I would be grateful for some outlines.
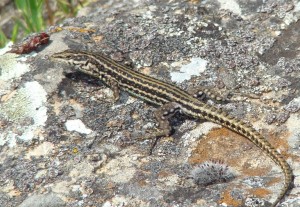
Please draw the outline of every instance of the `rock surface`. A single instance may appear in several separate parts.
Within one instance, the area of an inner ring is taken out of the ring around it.
[[[155,130],[154,107],[123,92],[119,101],[113,102],[113,92],[104,86],[100,81],[75,71],[69,66],[50,60],[49,55],[69,48],[103,53],[109,57],[124,64],[130,64],[133,69],[168,82],[172,82],[182,88],[191,91],[207,89],[228,101],[220,102],[207,98],[207,102],[220,108],[238,118],[250,123],[276,148],[282,153],[292,167],[295,176],[294,187],[285,198],[283,206],[300,206],[300,123],[300,87],[299,83],[300,67],[299,45],[300,41],[300,3],[296,1],[270,1],[214,0],[203,1],[191,0],[157,1],[153,0],[137,1],[117,1],[108,0],[96,2],[81,11],[77,18],[65,20],[60,27],[50,28],[50,43],[27,55],[17,55],[0,51],[0,206],[11,207],[40,206],[44,207],[141,206],[236,206],[268,206],[276,199],[283,185],[283,176],[279,167],[259,149],[245,138],[218,125],[202,120],[194,120],[177,114],[171,121],[175,130],[173,136],[160,139],[149,157],[151,141],[139,139]]]

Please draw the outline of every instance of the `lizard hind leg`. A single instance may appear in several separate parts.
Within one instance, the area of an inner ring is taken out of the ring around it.
[[[155,117],[157,121],[158,126],[155,132],[151,134],[145,135],[147,136],[142,139],[151,139],[152,141],[150,150],[149,154],[151,154],[159,139],[159,138],[170,135],[172,130],[172,127],[171,127],[168,119],[174,115],[174,114],[180,110],[180,106],[178,103],[172,102],[170,102],[163,105],[163,106],[157,109],[154,113]]]

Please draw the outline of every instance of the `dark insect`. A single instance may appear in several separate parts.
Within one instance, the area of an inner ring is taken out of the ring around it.
[[[49,37],[50,37],[47,33],[43,32],[41,33],[35,33],[31,35],[26,38],[20,43],[13,45],[11,50],[7,52],[13,53],[20,54],[27,54],[37,49],[40,45],[47,44],[49,41]]]

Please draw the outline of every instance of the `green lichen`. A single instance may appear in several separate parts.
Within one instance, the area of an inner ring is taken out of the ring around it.
[[[27,59],[23,56],[20,56],[16,54],[12,53],[6,53],[2,55],[0,55],[0,80],[5,81],[9,81],[19,77],[26,72],[30,71],[29,70],[29,68],[27,64],[20,62],[25,60]]]
[[[17,122],[24,118],[29,117],[31,113],[30,106],[31,105],[30,98],[24,89],[25,88],[22,88],[11,98],[6,102],[1,105],[0,110],[0,117],[2,114],[3,118],[4,118],[10,121]]]

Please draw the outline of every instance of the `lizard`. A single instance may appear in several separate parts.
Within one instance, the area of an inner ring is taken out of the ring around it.
[[[120,90],[125,91],[134,96],[142,99],[145,101],[160,107],[154,114],[158,124],[158,131],[152,135],[154,137],[169,136],[172,128],[169,123],[168,118],[178,111],[188,116],[195,118],[208,120],[227,128],[243,136],[249,140],[266,154],[281,168],[285,178],[284,185],[276,199],[272,204],[272,207],[275,207],[283,198],[289,189],[293,182],[293,175],[292,170],[287,162],[279,152],[259,133],[250,125],[242,121],[237,119],[223,111],[198,99],[187,92],[172,84],[164,82],[136,71],[128,67],[118,63],[102,54],[90,52],[74,50],[66,50],[66,51],[55,53],[51,56],[51,59],[58,60],[66,63],[72,66],[77,70],[84,73],[99,79],[112,89],[115,99],[118,100]]]

